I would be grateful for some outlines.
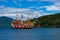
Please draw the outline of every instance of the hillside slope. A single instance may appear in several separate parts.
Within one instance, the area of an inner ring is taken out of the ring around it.
[[[56,28],[60,27],[60,13],[57,14],[49,15],[37,18],[38,19],[33,19],[30,21],[35,22],[35,27],[36,25],[36,24],[40,24],[42,26],[40,27],[49,28]]]

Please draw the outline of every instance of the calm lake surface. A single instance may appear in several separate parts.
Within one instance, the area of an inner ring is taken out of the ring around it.
[[[27,29],[13,29],[9,27],[5,27],[4,29],[4,27],[0,27],[0,40],[60,40],[60,28],[39,28]]]

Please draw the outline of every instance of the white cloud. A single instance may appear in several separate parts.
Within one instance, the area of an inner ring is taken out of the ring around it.
[[[59,7],[60,7],[60,2],[56,2],[55,5]]]
[[[0,16],[16,16],[16,14],[0,14]]]
[[[42,1],[53,2],[59,2],[60,0],[25,0],[30,2],[33,1],[37,1],[35,2],[40,1],[41,2]]]
[[[35,1],[33,0],[25,0],[29,2]]]
[[[26,8],[21,8],[23,9],[19,8],[14,8],[6,7],[2,7],[2,10],[1,8],[0,6],[1,11],[0,9],[0,16],[5,16],[10,17],[14,19],[16,19],[16,15],[17,13],[19,17],[19,19],[22,14],[24,17],[25,18],[29,17],[31,19],[32,18],[36,18],[41,16],[40,12],[38,11],[33,11],[32,9]],[[23,12],[23,13],[20,12],[24,11]],[[38,15],[38,16],[37,17],[37,15]]]
[[[56,5],[52,5],[50,6],[45,6],[46,10],[49,11],[59,11],[60,9],[60,7],[54,6]]]
[[[17,2],[17,0],[14,0],[12,1],[17,5],[21,6],[23,4],[19,3],[23,0],[18,0],[20,2]]]
[[[2,5],[1,4],[0,8],[4,8],[6,6]]]
[[[58,6],[54,4],[55,5],[43,6],[39,6],[41,7],[32,6],[28,8],[34,9],[33,8],[37,10],[40,10],[42,12],[41,8],[42,9],[44,9],[45,7],[46,11],[60,11],[60,5]]]

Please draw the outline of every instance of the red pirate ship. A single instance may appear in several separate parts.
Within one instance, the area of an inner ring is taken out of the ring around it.
[[[12,28],[24,28],[22,29],[28,28],[26,29],[30,28],[33,28],[34,26],[34,24],[30,21],[29,17],[27,21],[17,20],[17,17],[15,21],[14,19],[11,23]],[[21,18],[23,18],[23,15],[21,15]],[[17,14],[16,16],[18,16]]]

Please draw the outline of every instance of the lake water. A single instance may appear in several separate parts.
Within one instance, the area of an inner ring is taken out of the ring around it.
[[[60,28],[39,28],[27,29],[13,29],[8,27],[4,28],[5,27],[0,27],[0,40],[60,40]]]

